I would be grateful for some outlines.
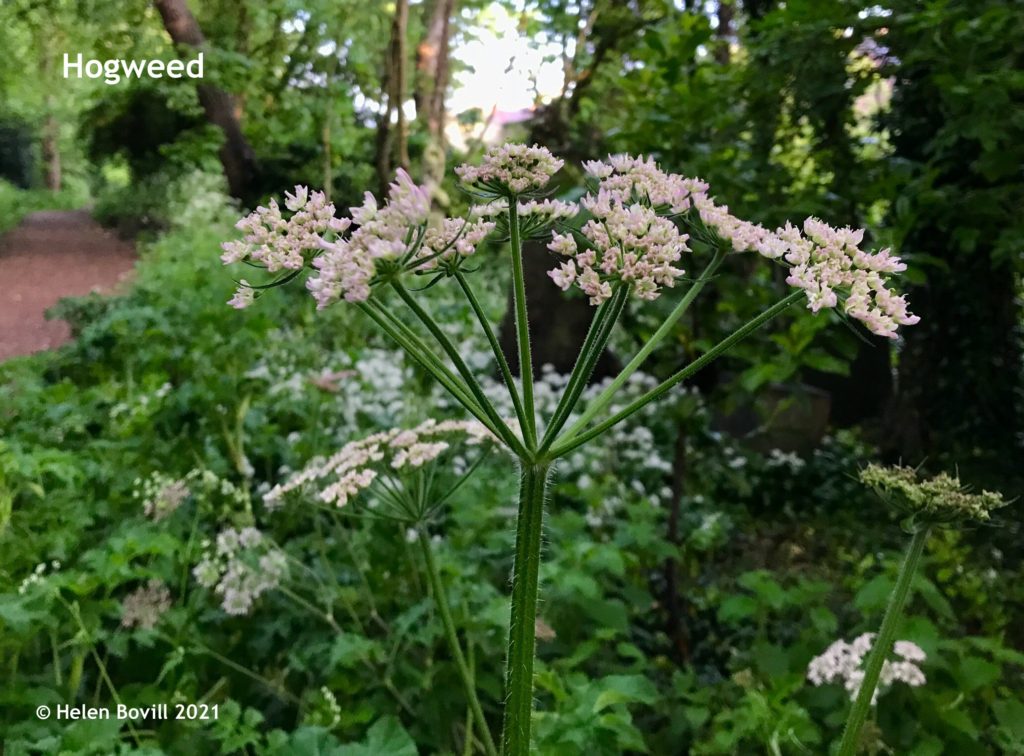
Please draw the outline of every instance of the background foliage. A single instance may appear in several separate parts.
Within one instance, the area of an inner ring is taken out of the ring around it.
[[[465,749],[467,711],[417,557],[403,528],[303,506],[266,512],[259,494],[316,455],[381,428],[455,413],[357,314],[340,307],[316,315],[301,289],[281,289],[241,314],[224,308],[233,285],[215,257],[240,210],[297,182],[328,187],[340,208],[357,203],[387,168],[406,162],[417,176],[437,176],[438,149],[450,165],[478,152],[488,112],[449,113],[470,135],[458,152],[419,109],[404,127],[389,103],[423,102],[465,65],[453,56],[432,67],[423,49],[437,17],[448,20],[442,49],[467,43],[511,13],[526,47],[560,47],[566,85],[505,134],[541,141],[573,161],[617,150],[654,155],[666,168],[704,177],[737,212],[770,225],[811,215],[866,228],[873,244],[895,246],[910,263],[911,303],[923,320],[894,347],[801,311],[751,340],[663,407],[565,461],[549,508],[541,606],[538,749],[540,753],[825,753],[841,727],[847,700],[840,689],[810,687],[805,664],[832,641],[877,628],[904,538],[894,518],[854,482],[856,469],[874,457],[960,472],[966,481],[1020,496],[1021,288],[1024,9],[996,0],[663,2],[418,2],[399,25],[401,3],[192,0],[189,5],[204,36],[208,85],[227,93],[257,169],[233,199],[222,171],[224,139],[192,82],[134,81],[115,86],[60,79],[58,55],[164,59],[180,55],[152,4],[18,0],[0,8],[0,232],[34,209],[76,206],[89,194],[97,218],[137,237],[140,255],[133,287],[122,296],[64,301],[56,314],[71,321],[76,340],[57,351],[0,364],[0,728],[6,753],[449,753]],[[933,538],[902,636],[928,651],[926,687],[886,692],[870,737],[880,751],[911,754],[1024,753],[1024,606],[1018,500],[987,530]],[[488,714],[498,719],[515,469],[495,456],[455,499],[433,537]],[[207,540],[224,527],[255,524],[289,555],[289,578],[244,617],[230,617],[189,575]],[[738,258],[648,370],[664,375],[771,301],[782,283],[768,267]],[[34,707],[65,702],[114,704],[206,701],[220,706],[215,722],[38,721]],[[154,577],[168,585],[174,604],[153,630],[121,626],[124,598]],[[471,358],[485,365],[463,304],[441,287],[431,300]],[[154,522],[143,510],[156,488],[186,479],[190,494],[170,516]],[[637,309],[615,345],[623,354],[656,320]],[[501,319],[506,280],[487,280],[485,306]],[[458,212],[465,198],[446,182],[443,200]],[[539,385],[550,397],[561,379],[549,370]],[[573,307],[547,292],[542,307]]]

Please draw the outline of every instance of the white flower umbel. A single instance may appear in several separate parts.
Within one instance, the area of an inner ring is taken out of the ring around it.
[[[326,460],[316,460],[282,484],[276,486],[264,495],[264,503],[271,508],[279,506],[283,498],[289,493],[310,487],[317,488],[317,497],[326,504],[343,507],[377,480],[379,476],[392,477],[414,472],[436,459],[453,445],[462,444],[476,445],[494,438],[483,425],[474,421],[437,420],[430,419],[411,429],[390,429],[347,444]]]
[[[864,661],[871,649],[875,637],[875,633],[864,633],[849,643],[841,639],[834,642],[820,655],[814,658],[808,665],[807,679],[816,686],[840,682],[847,691],[851,700],[855,700],[865,677]],[[926,653],[912,641],[901,640],[895,642],[893,652],[897,659],[884,661],[879,681],[880,687],[875,689],[871,703],[876,704],[880,688],[888,688],[898,682],[914,687],[924,686],[927,677],[917,664],[926,661]]]
[[[251,526],[238,529],[228,527],[219,533],[214,543],[205,542],[203,556],[193,570],[193,575],[199,584],[207,588],[211,588],[220,596],[223,610],[230,615],[247,615],[256,600],[263,594],[278,587],[287,572],[287,560],[283,552],[267,540],[259,530]]]
[[[454,170],[463,183],[497,195],[520,195],[542,190],[549,182],[552,177],[564,165],[564,161],[555,157],[546,148],[521,144],[507,144],[488,148],[479,166],[464,164]]]
[[[570,259],[559,268],[549,272],[549,276],[565,291],[575,283],[588,296],[592,305],[598,305],[611,297],[613,285],[619,282],[629,284],[633,293],[640,299],[651,300],[658,298],[662,287],[672,287],[684,271],[677,263],[689,248],[686,243],[688,237],[680,233],[674,222],[657,214],[653,209],[638,203],[623,205],[610,193],[602,190],[596,197],[586,196],[581,203],[595,216],[584,225],[582,232],[587,241],[587,247],[581,250],[571,235],[554,234],[548,249]]]

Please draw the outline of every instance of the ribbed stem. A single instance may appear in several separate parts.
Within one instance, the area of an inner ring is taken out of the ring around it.
[[[452,617],[446,591],[440,577],[429,536],[421,527],[418,536],[434,598],[441,617],[450,651],[456,663],[473,716],[480,731],[487,756],[497,756],[498,753],[476,692],[475,681],[464,656],[459,642],[456,627]]]
[[[522,251],[516,198],[509,199],[509,227],[512,267],[514,309],[520,372],[523,395],[523,403],[528,425],[522,430],[527,445],[531,450],[535,449],[537,440],[534,402],[533,371]]]
[[[903,610],[910,594],[912,585],[930,528],[925,527],[915,533],[909,545],[879,631],[869,656],[864,678],[847,720],[839,750],[839,756],[853,756],[857,748],[860,732],[869,712],[883,665],[891,650]]]
[[[533,702],[533,669],[535,649],[535,637],[542,536],[543,511],[549,470],[547,465],[529,465],[524,462],[521,475],[512,588],[511,613],[506,678],[506,698],[502,742],[502,756],[528,756],[530,751],[531,721]]]

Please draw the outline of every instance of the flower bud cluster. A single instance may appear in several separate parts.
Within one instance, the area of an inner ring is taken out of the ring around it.
[[[358,227],[348,238],[340,238],[334,242],[320,241],[324,252],[312,262],[318,273],[307,280],[307,285],[321,309],[342,298],[350,302],[364,301],[370,297],[370,283],[375,273],[378,260],[399,258],[406,252],[411,230],[426,222],[430,209],[430,197],[425,187],[417,186],[404,169],[398,169],[395,182],[390,184],[388,198],[383,207],[379,207],[376,198],[369,192],[365,193],[363,206],[350,208],[352,219]]]
[[[389,429],[347,444],[326,460],[316,460],[284,483],[276,486],[263,496],[267,507],[275,508],[286,494],[316,484],[321,486],[317,497],[324,502],[341,508],[372,484],[381,475],[399,475],[415,470],[436,459],[455,443],[478,444],[493,438],[489,431],[477,421],[434,420],[430,419],[411,429]]]
[[[478,167],[466,164],[456,167],[455,172],[464,184],[471,185],[492,193],[520,195],[538,191],[545,187],[555,173],[563,167],[564,161],[553,156],[548,149],[535,145],[531,146],[510,143],[489,148]]]
[[[211,588],[220,596],[223,610],[230,615],[246,615],[250,610],[254,602],[264,593],[277,587],[286,575],[287,563],[284,553],[270,543],[259,530],[253,527],[245,527],[240,529],[228,528],[218,534],[215,544],[205,541],[203,557],[193,570],[193,574],[199,584],[207,588]]]
[[[667,209],[672,214],[684,213],[698,200],[706,197],[708,185],[701,180],[663,172],[652,158],[634,157],[623,154],[609,156],[606,162],[598,161],[587,161],[582,164],[585,171],[599,181],[599,193],[603,193],[619,204],[628,205],[639,202],[658,209]]]
[[[942,473],[928,480],[920,480],[915,469],[901,466],[887,467],[871,464],[860,472],[860,480],[874,489],[881,497],[901,511],[926,524],[953,524],[963,522],[984,522],[990,519],[992,511],[1007,505],[1001,494],[983,490],[981,494],[973,494],[955,477]]]
[[[849,643],[841,639],[834,642],[820,655],[810,661],[807,671],[807,678],[815,686],[841,682],[852,700],[856,698],[864,679],[863,662],[871,650],[875,633],[864,633]],[[917,664],[926,661],[926,653],[912,641],[901,640],[894,643],[895,660],[885,660],[879,678],[879,687],[873,692],[872,705],[876,702],[879,690],[901,681],[911,687],[920,687],[926,683],[926,676]]]
[[[152,579],[143,587],[139,588],[125,598],[122,602],[122,609],[121,626],[127,628],[152,629],[172,605],[170,590],[160,579]]]
[[[426,231],[423,244],[416,258],[425,260],[419,267],[420,270],[435,270],[441,261],[450,261],[471,256],[475,253],[478,246],[494,229],[496,225],[493,221],[474,221],[457,218],[445,218],[440,227],[430,228]]]

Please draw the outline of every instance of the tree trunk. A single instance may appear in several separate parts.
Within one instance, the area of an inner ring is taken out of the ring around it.
[[[62,184],[62,174],[60,144],[60,124],[56,114],[55,98],[50,88],[44,98],[44,110],[45,116],[41,136],[41,146],[42,156],[45,166],[45,187],[52,192],[59,192]],[[40,29],[37,32],[37,39],[42,50],[42,58],[43,80],[48,88],[54,86],[56,81],[55,68],[56,53],[50,37],[46,35],[44,30]]]
[[[258,170],[254,152],[243,134],[232,95],[213,85],[199,83],[197,90],[199,100],[208,120],[223,131],[224,141],[219,153],[231,196],[241,199],[247,199],[251,193]],[[153,0],[166,29],[176,46],[193,48],[201,50],[205,47],[205,39],[185,0]]]
[[[416,74],[414,96],[418,118],[426,127],[427,141],[423,157],[423,178],[435,201],[442,205],[447,205],[447,198],[440,196],[440,187],[445,168],[445,103],[450,69],[449,54],[452,15],[456,5],[456,0],[435,0],[430,8],[423,37],[416,50]]]
[[[408,0],[397,0],[393,29],[393,46],[395,78],[393,85],[393,91],[395,95],[393,106],[396,112],[396,157],[398,165],[403,168],[408,169],[409,165],[408,144],[408,131],[405,115],[404,106],[407,92],[406,77],[406,43],[408,23]]]
[[[61,155],[59,143],[59,124],[55,116],[51,113],[47,115],[43,130],[42,149],[44,161],[46,165],[46,188],[53,192],[59,192],[62,185],[62,170]],[[48,108],[52,107],[51,103]]]
[[[405,65],[408,18],[408,0],[397,0],[391,27],[391,34],[385,57],[381,91],[383,108],[378,120],[375,161],[380,194],[385,195],[395,165],[408,169],[409,162],[407,141],[408,135],[403,106],[406,95],[406,70]],[[392,123],[393,114],[395,119],[394,129]]]
[[[734,0],[719,0],[717,14],[717,28],[715,32],[716,40],[714,55],[717,62],[722,65],[728,65],[731,60],[731,42],[734,34],[733,23],[735,12]]]

